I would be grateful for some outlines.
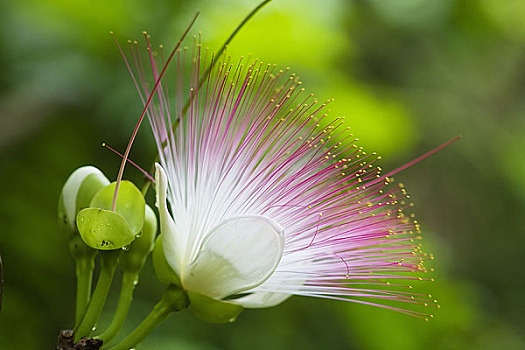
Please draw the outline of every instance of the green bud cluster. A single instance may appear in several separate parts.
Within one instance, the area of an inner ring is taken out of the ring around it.
[[[71,174],[64,185],[59,198],[58,215],[59,225],[68,238],[69,249],[77,265],[77,298],[76,327],[77,337],[89,336],[103,308],[116,268],[119,263],[123,274],[121,297],[123,301],[117,309],[114,321],[105,336],[109,339],[117,333],[125,319],[135,286],[138,282],[138,277],[147,259],[153,248],[157,231],[157,218],[152,208],[146,205],[143,195],[134,184],[128,181],[121,181],[114,211],[112,207],[116,184],[109,181],[100,170],[90,165],[78,169]],[[95,256],[101,252],[99,280],[93,293],[91,287]]]

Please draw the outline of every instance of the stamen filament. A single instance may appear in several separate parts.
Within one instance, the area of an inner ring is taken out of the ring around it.
[[[246,23],[254,16],[263,8],[273,0],[264,0],[246,16],[243,20],[230,35],[226,41],[222,45],[214,56],[218,58],[220,57],[230,43]],[[220,60],[218,59],[212,59],[211,63],[207,68],[198,84],[198,90],[202,86],[204,82],[208,79],[211,71]],[[185,115],[194,97],[190,97],[186,102],[183,108],[181,117]],[[144,195],[148,192],[151,182],[147,181],[143,186],[141,191]],[[173,131],[176,129],[180,122],[178,118],[173,122],[171,127]],[[154,161],[151,166],[152,172],[155,167],[155,163],[159,161],[158,153]]]
[[[130,153],[132,145],[137,134],[140,126],[152,100],[155,93],[161,82],[163,76],[166,71],[168,66],[176,52],[179,48],[182,42],[188,33],[195,22],[200,12],[197,12],[193,18],[189,25],[183,34],[172,51],[156,81],[154,86],[148,97],[142,113],[134,129],[131,137],[123,157],[117,178],[116,183],[115,190],[112,202],[112,211],[115,211],[117,200],[119,187],[122,180],[125,165]]]
[[[378,178],[373,181],[366,184],[367,187],[383,181],[387,178],[392,176],[414,165],[436,153],[452,144],[460,139],[462,137],[459,135],[426,153],[409,162],[386,174]]]
[[[147,172],[134,162],[130,159],[128,157],[127,161],[131,164],[137,169],[143,173],[144,175],[150,182],[155,183],[155,179]],[[102,143],[102,147],[104,147],[108,149],[122,158],[124,157],[122,154],[110,146],[105,143]]]

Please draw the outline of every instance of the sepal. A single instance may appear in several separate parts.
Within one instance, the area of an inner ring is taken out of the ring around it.
[[[81,210],[77,217],[77,224],[81,237],[87,245],[98,250],[112,250],[122,248],[130,244],[135,238],[128,223],[123,216],[116,212],[97,208],[88,208]]]
[[[160,304],[169,309],[170,312],[179,311],[184,309],[188,307],[189,303],[188,295],[184,290],[177,286],[173,285],[169,285],[164,292],[161,299]]]
[[[235,321],[237,317],[244,309],[242,306],[226,301],[217,300],[194,292],[188,291],[188,294],[190,302],[190,308],[196,317],[204,321],[212,323],[223,323]]]
[[[137,235],[139,235],[144,226],[145,208],[145,200],[141,193],[135,185],[128,181],[122,181],[119,190],[115,211],[111,210],[114,192],[116,183],[112,183],[98,191],[91,200],[89,207],[82,210],[78,213],[76,222],[79,232],[83,239],[90,247],[101,250],[110,250],[119,249],[127,246],[132,243]]]
[[[123,217],[129,224],[131,232],[135,235],[140,233],[144,225],[145,209],[146,204],[143,196],[139,189],[130,181],[122,181],[120,185],[115,211]],[[114,182],[99,190],[91,200],[89,207],[94,208],[98,208],[107,210],[111,210],[116,183]]]
[[[181,283],[180,278],[170,266],[166,260],[163,247],[162,238],[160,234],[156,240],[152,256],[153,264],[156,275],[160,282],[166,285],[170,285],[172,284],[180,287]]]

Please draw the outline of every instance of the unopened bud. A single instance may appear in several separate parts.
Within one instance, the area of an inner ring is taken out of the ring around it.
[[[155,238],[157,231],[157,219],[154,212],[150,206],[146,205],[144,225],[141,233],[131,244],[128,250],[123,253],[120,258],[120,268],[125,273],[134,273],[138,274],[143,267],[148,256],[154,248]]]
[[[88,206],[95,193],[110,183],[101,171],[92,166],[84,166],[74,171],[67,179],[62,189],[59,200],[58,215],[59,224],[67,234],[74,235],[77,230],[75,221],[79,211]]]
[[[60,227],[67,235],[69,239],[68,243],[70,252],[73,257],[76,261],[83,259],[91,260],[96,255],[97,251],[87,246],[77,231],[76,218],[79,211],[88,206],[91,200],[98,191],[109,184],[110,182],[101,171],[92,166],[85,166],[76,170],[69,176],[64,185],[59,198],[58,215],[58,222]]]
[[[91,247],[100,250],[113,250],[122,248],[128,246],[143,229],[145,212],[145,201],[142,194],[134,184],[128,181],[122,181],[120,187],[117,199],[115,211],[112,210],[113,195],[115,190],[115,183],[112,183],[102,188],[94,195],[89,204],[89,207],[82,210],[78,213],[76,222],[78,230],[84,241]]]

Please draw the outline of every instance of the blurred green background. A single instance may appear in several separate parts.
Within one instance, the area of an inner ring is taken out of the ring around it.
[[[525,2],[521,0],[345,0],[275,0],[247,25],[230,46],[231,55],[250,55],[291,68],[303,78],[305,88],[323,100],[334,97],[331,116],[344,115],[365,148],[383,154],[383,169],[393,169],[460,133],[462,140],[396,177],[407,186],[415,203],[415,212],[423,227],[426,250],[435,254],[435,283],[420,282],[417,288],[436,297],[442,306],[429,323],[386,310],[347,303],[296,297],[275,308],[245,311],[234,324],[212,325],[198,321],[187,311],[174,315],[151,335],[138,349],[517,349],[525,349],[525,229]],[[58,330],[73,326],[74,270],[64,238],[56,228],[56,207],[59,190],[69,174],[80,165],[94,164],[114,180],[120,159],[99,146],[104,141],[118,149],[124,149],[142,107],[124,65],[108,32],[113,29],[121,40],[141,38],[140,32],[147,29],[155,42],[173,46],[197,8],[202,12],[192,33],[202,30],[204,43],[215,50],[259,0],[197,1],[7,0],[0,3],[0,181],[3,185],[0,204],[0,245],[5,275],[4,305],[0,315],[0,349],[52,349]],[[148,313],[163,289],[148,262],[126,326],[130,330]],[[133,148],[132,159],[147,168],[156,154],[149,128],[145,123]],[[140,183],[140,174],[129,166],[126,176]]]

